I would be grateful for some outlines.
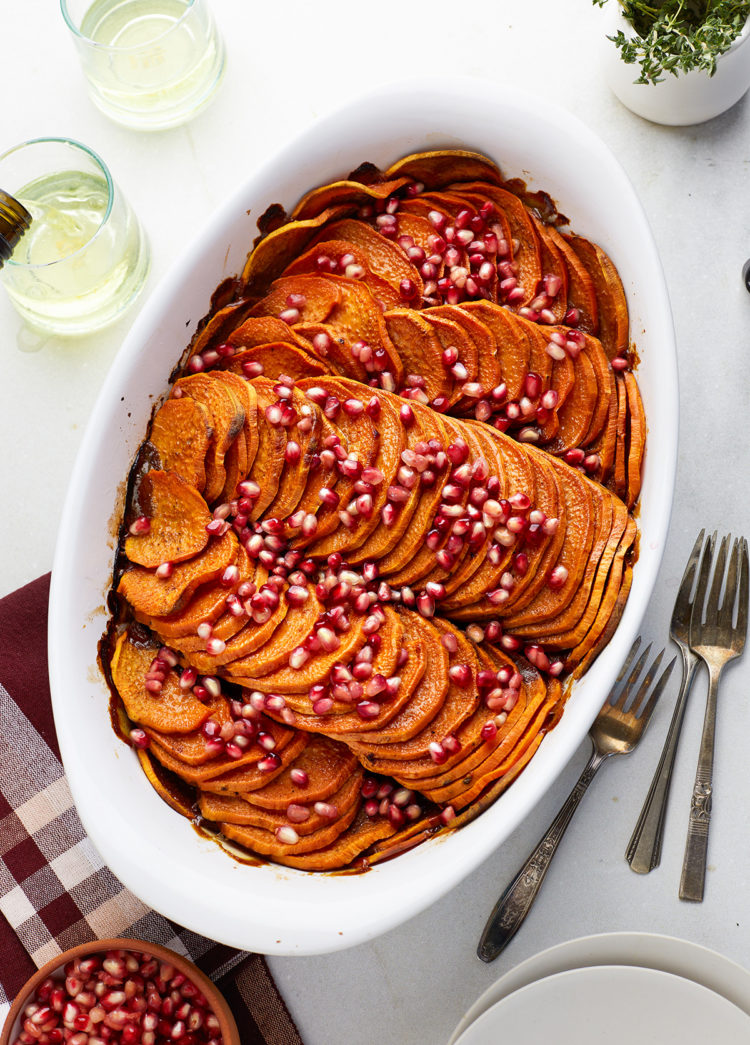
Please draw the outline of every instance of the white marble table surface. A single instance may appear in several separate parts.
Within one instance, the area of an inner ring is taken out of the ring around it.
[[[260,4],[237,0],[211,0],[229,49],[226,82],[212,107],[184,128],[146,136],[117,127],[91,106],[55,0],[28,0],[3,6],[2,37],[14,45],[4,48],[0,151],[26,138],[69,134],[101,153],[148,230],[154,252],[148,294],[211,210],[268,154],[354,92],[406,75],[465,74],[522,87],[567,106],[597,132],[623,164],[642,200],[663,261],[675,319],[680,364],[681,426],[679,465],[670,540],[643,633],[665,643],[670,609],[683,564],[699,526],[750,533],[748,458],[750,300],[739,279],[750,248],[750,99],[705,125],[674,130],[646,123],[620,106],[602,83],[597,61],[603,33],[601,15],[587,0],[411,4],[389,0],[366,6],[328,0]],[[504,955],[489,968],[475,958],[476,939],[499,892],[548,823],[588,756],[585,744],[527,822],[459,888],[412,921],[368,944],[322,957],[270,959],[271,967],[308,1045],[403,1045],[446,1042],[462,1014],[488,985],[514,964],[555,943],[586,934],[619,930],[655,931],[703,943],[750,967],[750,892],[747,888],[750,830],[745,804],[750,782],[746,749],[750,665],[746,660],[727,674],[720,707],[715,800],[706,898],[699,906],[679,902],[676,892],[706,684],[700,678],[687,713],[661,867],[645,878],[631,874],[622,855],[667,727],[666,709],[632,761],[607,767],[575,818],[531,917]],[[0,429],[3,508],[0,512],[0,596],[50,569],[63,496],[79,441],[101,382],[133,318],[77,344],[51,344],[32,354],[17,348],[18,318],[0,293]]]

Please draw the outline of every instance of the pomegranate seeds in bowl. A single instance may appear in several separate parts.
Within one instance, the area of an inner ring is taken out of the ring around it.
[[[210,980],[188,960],[160,946],[121,939],[83,944],[54,959],[35,974],[13,1004],[0,1039],[1,1045],[161,1045],[178,1041],[183,1045],[240,1045],[237,1029],[227,1005]]]

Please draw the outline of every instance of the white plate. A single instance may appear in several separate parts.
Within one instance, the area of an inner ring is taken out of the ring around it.
[[[676,466],[678,411],[676,356],[671,315],[660,262],[645,215],[624,170],[599,139],[576,118],[549,101],[485,81],[455,78],[390,85],[319,121],[245,182],[222,206],[147,301],[110,370],[80,447],[59,529],[50,600],[49,667],[56,726],[66,772],[82,822],[97,849],[119,879],[145,903],[188,928],[238,948],[277,954],[321,953],[359,944],[407,920],[441,897],[492,854],[536,804],[576,752],[635,638],[654,586],[667,535]],[[275,201],[290,208],[308,188],[345,175],[366,159],[383,167],[409,152],[441,146],[468,147],[487,152],[507,172],[551,193],[578,232],[600,243],[616,263],[624,281],[640,363],[639,379],[648,419],[648,442],[639,521],[639,553],[626,610],[609,645],[574,690],[563,715],[520,778],[482,816],[455,834],[446,833],[362,875],[313,875],[273,865],[246,866],[231,859],[164,803],[150,787],[132,751],[113,735],[108,712],[108,693],[97,667],[97,644],[106,622],[105,595],[110,585],[116,525],[126,476],[156,400],[167,392],[169,373],[223,279],[241,270],[259,216]]]
[[[661,971],[636,967],[610,965],[567,971],[541,979],[508,995],[485,1012],[466,1029],[455,1045],[498,1045],[502,1042],[511,1042],[515,1045],[538,1045],[542,1042],[553,1042],[557,1045],[641,1045],[705,1045],[708,1041],[726,1045],[750,1040],[750,1016],[719,994],[691,980]]]
[[[724,956],[697,944],[661,935],[624,932],[591,936],[564,942],[533,956],[512,969],[488,988],[471,1007],[459,1023],[447,1045],[455,1045],[468,1026],[499,1001],[514,992],[542,978],[565,971],[603,965],[635,966],[672,973],[707,987],[725,998],[750,1016],[750,972]]]

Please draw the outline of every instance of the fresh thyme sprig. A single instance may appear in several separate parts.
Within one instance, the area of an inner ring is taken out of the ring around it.
[[[700,69],[714,75],[718,57],[727,50],[742,30],[750,14],[750,0],[652,0],[618,0],[625,18],[633,27],[638,35],[630,40],[621,30],[609,38],[620,49],[623,61],[628,64],[640,64],[640,74],[635,83],[647,84],[659,82],[666,75]],[[592,0],[601,7],[608,0]]]

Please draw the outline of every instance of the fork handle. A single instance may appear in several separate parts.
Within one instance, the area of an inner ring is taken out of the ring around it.
[[[477,950],[478,957],[485,962],[491,962],[501,953],[521,926],[537,895],[559,843],[576,809],[595,774],[607,756],[595,750],[573,789],[543,837],[525,863],[497,901],[484,928]]]
[[[707,857],[709,828],[712,803],[712,779],[718,686],[723,665],[709,664],[709,686],[696,776],[692,795],[687,836],[678,898],[686,901],[699,902],[703,901]]]
[[[683,661],[683,678],[662,753],[645,800],[626,851],[626,859],[633,871],[640,874],[648,873],[660,863],[667,803],[670,789],[676,753],[688,697],[696,671],[700,663],[699,658],[686,646],[680,645]]]

